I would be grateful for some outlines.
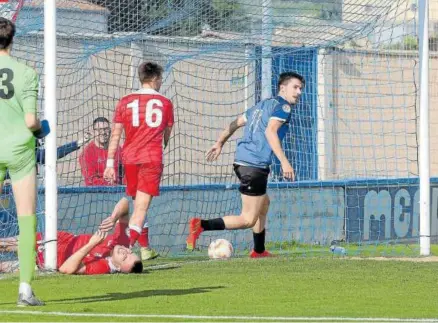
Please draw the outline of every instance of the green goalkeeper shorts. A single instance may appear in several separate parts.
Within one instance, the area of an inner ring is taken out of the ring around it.
[[[26,176],[31,173],[36,166],[36,158],[34,149],[27,149],[27,150],[18,154],[13,155],[7,160],[0,160],[0,183],[3,183],[7,171],[8,171],[12,182],[18,181]]]

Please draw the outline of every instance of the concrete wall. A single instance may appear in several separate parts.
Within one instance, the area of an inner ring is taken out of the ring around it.
[[[395,53],[347,52],[337,51],[322,54],[320,67],[325,71],[320,89],[324,88],[324,97],[320,97],[320,116],[323,120],[324,141],[325,145],[323,163],[320,163],[320,172],[325,174],[324,179],[390,177],[406,177],[418,175],[418,94],[418,57],[404,52]],[[438,61],[434,56],[431,60],[431,87],[433,87],[438,76]],[[431,90],[431,125],[438,121],[437,109],[433,103],[436,95]],[[438,138],[436,131],[432,128],[430,140],[434,143]],[[432,174],[438,174],[438,164],[432,163]]]
[[[271,206],[268,218],[269,233],[267,237],[267,242],[277,243],[294,241],[299,243],[328,245],[333,239],[342,239],[344,232],[344,190],[340,188],[315,188],[311,189],[270,189]],[[201,216],[207,218],[214,218],[228,214],[239,214],[241,206],[240,193],[235,189],[221,189],[213,190],[205,187],[184,191],[176,190],[166,191],[159,197],[153,200],[148,217],[150,228],[150,236],[152,245],[162,251],[169,251],[176,253],[184,250],[189,218],[195,216]],[[109,192],[105,193],[90,189],[80,192],[72,190],[59,194],[58,230],[64,230],[78,234],[83,233],[92,233],[98,226],[103,219],[110,215],[115,204],[122,197],[124,193]],[[252,246],[252,230],[238,230],[225,232],[213,232],[203,235],[200,240],[199,246],[206,247],[213,239],[221,237],[230,240],[236,249],[241,250]],[[0,237],[11,236],[17,234],[18,228],[16,220],[13,200],[9,194],[0,204]],[[40,211],[38,227],[39,231],[44,231],[44,214]],[[44,197],[40,194],[38,210],[44,210]]]
[[[121,37],[81,38],[59,38],[58,43],[58,139],[60,144],[77,139],[89,130],[94,117],[103,116],[111,119],[117,99],[137,88],[136,68],[141,60],[155,60],[167,67],[162,92],[174,101],[176,121],[174,133],[165,157],[166,165],[163,185],[202,184],[234,181],[231,166],[235,144],[233,139],[224,148],[222,158],[212,166],[204,161],[204,153],[217,137],[223,127],[255,102],[256,63],[254,54],[243,47],[214,42],[201,42],[192,40],[153,38],[138,40],[132,34]],[[318,81],[318,129],[319,179],[332,179],[418,176],[418,58],[413,52],[321,51]],[[430,63],[431,175],[438,175],[437,127],[438,115],[436,88],[438,73],[438,57],[432,53]],[[42,37],[19,38],[14,47],[14,54],[37,68],[43,78]],[[59,163],[60,185],[83,185],[77,158],[80,151],[64,158]]]

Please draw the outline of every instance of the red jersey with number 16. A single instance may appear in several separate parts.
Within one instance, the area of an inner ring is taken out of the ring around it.
[[[174,122],[173,106],[170,100],[155,90],[149,89],[141,89],[122,98],[117,105],[113,121],[115,123],[122,123],[124,127],[126,137],[123,147],[122,159],[124,164],[157,164],[161,165],[163,162],[163,136],[165,128],[172,126]]]

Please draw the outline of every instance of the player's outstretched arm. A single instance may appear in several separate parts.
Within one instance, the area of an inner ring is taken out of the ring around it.
[[[83,264],[82,265],[82,260],[90,253],[92,249],[106,239],[107,233],[99,230],[90,238],[90,240],[88,243],[77,251],[72,255],[63,263],[59,269],[59,272],[66,274],[79,274],[83,273],[85,268]]]
[[[234,133],[240,128],[246,125],[246,118],[242,115],[238,117],[227,126],[220,135],[218,139],[214,145],[207,151],[206,156],[206,160],[210,162],[215,161],[219,156],[221,152],[223,146]]]
[[[77,146],[80,147],[81,147],[86,144],[91,140],[91,133],[87,132],[85,132],[84,136],[77,140]]]
[[[103,220],[99,227],[99,230],[106,232],[110,231],[114,226],[117,221],[120,220],[121,224],[123,222],[128,223],[129,221],[129,201],[124,196],[116,205],[111,215],[112,216],[110,216]]]
[[[83,145],[88,142],[90,137],[87,133],[86,136],[76,141],[71,142],[58,147],[57,150],[57,159],[60,159],[70,154],[75,151],[76,151]],[[45,165],[45,149],[43,148],[37,148],[36,151],[36,160],[38,164]]]
[[[270,119],[267,128],[266,127],[265,135],[270,146],[275,155],[280,161],[284,177],[289,179],[293,181],[295,177],[294,171],[287,158],[282,148],[281,142],[278,136],[278,131],[284,122],[280,120]]]
[[[4,262],[0,262],[0,273],[6,273],[17,272],[19,268],[18,267],[18,261],[2,261]],[[12,269],[14,270],[11,270]]]
[[[104,172],[104,179],[110,182],[110,183],[114,183],[116,180],[115,172],[114,167],[115,167],[114,162],[114,158],[116,153],[119,146],[120,139],[123,131],[123,124],[121,123],[115,123],[113,126],[112,132],[109,144],[108,150],[108,154],[106,168]]]
[[[0,251],[3,252],[17,252],[18,250],[18,236],[16,236],[12,237],[4,238],[0,239]]]

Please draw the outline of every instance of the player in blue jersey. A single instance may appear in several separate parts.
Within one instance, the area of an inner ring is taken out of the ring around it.
[[[278,86],[279,90],[278,96],[274,98],[263,100],[233,121],[221,134],[218,140],[206,154],[207,161],[211,162],[217,159],[221,152],[223,146],[238,128],[244,127],[244,134],[237,144],[234,166],[234,170],[240,182],[239,190],[242,198],[242,210],[239,216],[232,215],[208,220],[203,220],[199,218],[192,218],[189,222],[189,234],[186,241],[188,250],[193,250],[200,235],[203,231],[245,229],[253,227],[254,248],[250,254],[251,258],[267,257],[271,255],[265,248],[265,230],[266,218],[270,202],[268,195],[266,194],[268,178],[272,161],[273,153],[279,159],[284,177],[294,181],[294,171],[283,150],[281,143],[288,131],[292,108],[298,101],[305,83],[304,77],[294,72],[287,72],[280,75]]]

